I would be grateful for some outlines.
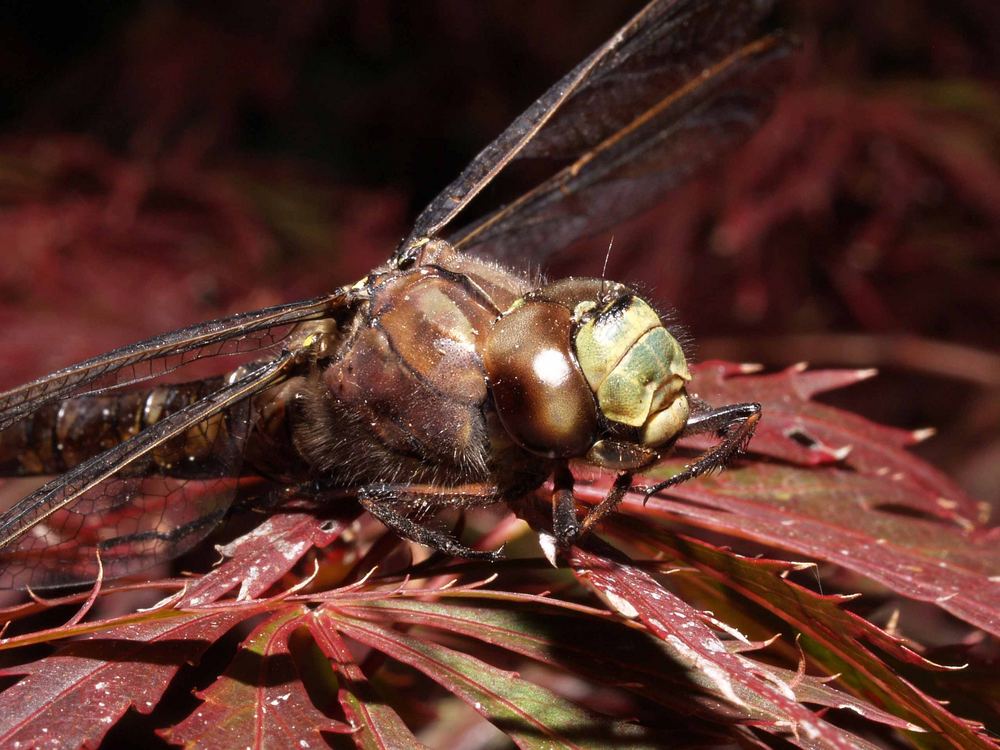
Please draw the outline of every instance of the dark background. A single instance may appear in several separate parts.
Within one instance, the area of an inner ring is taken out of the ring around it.
[[[9,386],[121,343],[198,320],[314,294],[355,279],[387,256],[419,209],[523,108],[641,6],[639,2],[482,0],[233,2],[3,3],[0,10],[0,385]],[[608,275],[638,283],[673,309],[696,341],[696,357],[760,362],[773,369],[808,360],[814,366],[879,367],[883,376],[827,398],[874,418],[908,428],[937,427],[940,435],[917,448],[987,501],[1000,495],[1000,276],[997,259],[1000,245],[1000,6],[993,0],[802,0],[779,3],[767,26],[793,30],[802,40],[796,71],[772,119],[751,143],[645,215],[615,230]],[[611,233],[580,243],[551,272],[599,273]]]

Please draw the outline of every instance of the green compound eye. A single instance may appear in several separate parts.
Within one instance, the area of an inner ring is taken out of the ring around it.
[[[609,420],[640,429],[642,445],[652,447],[663,444],[683,429],[689,414],[689,407],[684,387],[691,378],[681,346],[664,326],[656,312],[641,298],[630,296],[615,301],[579,325],[574,343],[579,364],[596,397],[600,411]]]

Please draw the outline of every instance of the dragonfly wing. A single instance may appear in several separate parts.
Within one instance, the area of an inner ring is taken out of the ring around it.
[[[463,172],[419,214],[412,231],[396,252],[396,263],[412,256],[424,240],[438,235],[512,160],[523,157],[574,158],[597,146],[663,98],[665,92],[677,90],[743,44],[771,4],[770,0],[654,0],[598,49],[555,84],[477,156]]]
[[[98,572],[98,553],[107,577],[122,575],[179,555],[209,533],[224,516],[240,485],[239,475],[251,417],[251,396],[281,381],[294,358],[290,352],[252,370],[245,376],[154,424],[133,437],[80,464],[39,488],[0,515],[0,587],[29,586],[36,588],[93,580]],[[154,452],[160,451],[184,461],[186,444],[203,442],[196,479],[147,476]],[[211,420],[224,417],[224,426]]]
[[[55,372],[44,377],[0,394],[0,430],[4,429],[46,404],[84,393],[94,393],[154,378],[206,357],[254,352],[272,347],[290,334],[297,323],[329,316],[346,302],[349,296],[345,289],[334,293],[299,302],[257,310],[195,325],[125,346]]]
[[[783,77],[788,60],[788,46],[781,37],[771,36],[745,45],[682,87],[661,98],[627,124],[534,189],[450,238],[456,247],[506,261],[526,257],[539,263],[575,240],[614,225],[656,203],[667,192],[749,136],[767,115],[773,102],[775,82]]]

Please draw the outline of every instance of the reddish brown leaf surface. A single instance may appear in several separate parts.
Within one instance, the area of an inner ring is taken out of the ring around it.
[[[704,683],[704,676],[681,668],[661,642],[613,617],[599,618],[594,612],[571,609],[557,599],[482,593],[468,592],[469,604],[449,598],[434,602],[399,598],[367,602],[364,607],[341,608],[355,617],[415,625],[461,635],[516,652],[556,668],[566,668],[597,683],[632,691],[683,716],[695,712],[703,722],[768,722],[774,717],[755,703],[735,705],[725,703],[718,695],[694,687]],[[902,728],[913,729],[913,725],[841,691],[818,678],[767,667],[771,674],[781,674],[782,681],[794,691],[798,700],[833,707],[847,707],[868,718]],[[727,649],[734,651],[747,648],[744,644],[728,640]],[[519,604],[517,609],[496,607],[508,600]]]
[[[130,707],[144,714],[152,711],[177,672],[185,663],[194,662],[222,635],[248,615],[235,609],[126,626],[109,633],[96,634],[63,646],[52,656],[3,672],[7,675],[25,675],[0,695],[0,744],[4,747],[70,747],[95,746]]]
[[[1000,588],[994,580],[1000,567],[1000,553],[992,533],[971,531],[871,508],[872,497],[896,501],[905,506],[910,494],[902,485],[886,478],[872,478],[835,469],[803,469],[764,464],[752,464],[670,490],[681,502],[664,497],[652,498],[644,509],[638,497],[624,503],[624,511],[677,520],[788,550],[810,558],[834,562],[876,580],[902,595],[932,603],[973,624],[995,633],[1000,632]],[[602,490],[591,486],[580,491],[596,500],[604,495]]]
[[[934,603],[958,617],[994,633],[1000,632],[1000,547],[997,530],[983,524],[982,509],[941,474],[903,449],[913,435],[813,401],[812,394],[857,381],[852,372],[788,370],[774,375],[750,375],[731,365],[715,363],[698,367],[693,389],[714,403],[757,399],[762,405],[764,415],[749,450],[803,466],[754,462],[669,489],[667,495],[652,499],[643,511],[634,499],[624,504],[625,511],[676,519],[841,565],[878,581],[902,595]],[[579,496],[596,501],[607,489],[607,481],[595,486],[579,488]],[[657,469],[651,476],[669,476],[683,464],[678,460]],[[803,447],[791,434],[808,436],[823,448]]]
[[[224,674],[197,696],[205,702],[191,716],[162,733],[169,741],[202,748],[309,748],[327,746],[321,732],[343,732],[349,728],[321,713],[313,704],[303,684],[288,647],[288,638],[293,630],[302,625],[305,609],[291,607],[262,622],[244,642]]]
[[[706,721],[765,720],[768,716],[751,705],[731,706],[710,693],[694,690],[690,678],[642,632],[623,626],[619,620],[602,612],[570,607],[560,600],[508,593],[492,594],[484,590],[478,597],[472,592],[468,602],[450,597],[437,601],[397,598],[366,602],[363,606],[342,606],[337,609],[356,618],[432,629],[460,635],[515,652],[556,668],[566,668],[597,683],[632,691],[681,715],[693,712]],[[644,654],[641,660],[633,659],[634,654]]]
[[[668,737],[653,730],[622,721],[615,721],[582,709],[551,691],[527,680],[515,672],[499,669],[471,655],[422,639],[411,637],[369,622],[344,620],[327,611],[316,616],[312,627],[335,629],[420,671],[463,700],[493,724],[504,731],[520,748],[540,749],[563,745],[581,748],[661,748]]]
[[[772,665],[761,665],[760,670],[779,677],[795,691],[797,699],[804,703],[824,706],[829,708],[850,710],[867,719],[907,731],[920,731],[920,728],[886,711],[877,708],[865,701],[856,698],[831,686],[829,678],[819,678],[777,668]]]
[[[907,717],[910,728],[918,727],[939,737],[933,747],[991,747],[982,727],[960,720],[939,702],[904,679],[870,647],[901,661],[925,669],[944,669],[921,658],[903,639],[893,636],[844,608],[850,597],[818,594],[789,580],[787,575],[802,565],[780,561],[747,558],[691,538],[679,538],[629,523],[625,536],[634,542],[645,537],[662,554],[670,550],[681,560],[699,570],[698,580],[704,574],[772,612],[804,636],[804,648],[828,674],[840,676],[835,684],[848,686],[897,717]],[[729,624],[759,627],[752,617],[747,617],[724,593],[713,606],[717,613],[727,612]]]
[[[186,589],[182,605],[192,607],[213,602],[238,586],[237,600],[242,601],[259,597],[298,563],[303,556],[314,547],[324,547],[332,543],[344,529],[341,524],[321,525],[316,518],[304,513],[281,513],[268,518],[252,531],[219,548],[219,552],[226,560],[209,573],[200,577]]]
[[[975,503],[949,478],[903,449],[918,442],[919,436],[915,433],[877,424],[860,416],[819,403],[813,397],[827,391],[851,385],[874,375],[873,371],[809,370],[796,366],[775,374],[747,375],[734,365],[721,362],[707,362],[696,367],[692,390],[713,405],[755,400],[763,405],[763,415],[752,445],[753,452],[808,466],[839,463],[865,475],[890,478],[911,490],[903,507],[969,526],[982,524],[984,509]],[[875,495],[871,505],[891,505],[901,497],[884,500]]]
[[[796,702],[793,691],[777,679],[771,679],[739,656],[730,652],[716,634],[704,623],[700,612],[662,587],[646,573],[627,564],[575,549],[571,562],[578,577],[607,600],[612,608],[626,618],[636,618],[666,643],[676,659],[701,675],[704,686],[738,705],[750,702],[771,716],[770,721],[762,723],[762,729],[777,734],[789,734],[788,741],[805,746],[850,748],[855,746],[853,738],[842,730],[828,724]]]
[[[320,648],[337,670],[340,682],[338,696],[342,708],[354,731],[352,738],[360,750],[390,750],[394,748],[413,748],[417,750],[425,750],[426,746],[418,741],[396,712],[380,698],[355,660],[348,646],[334,629],[320,626],[309,629]]]
[[[872,578],[905,596],[933,603],[960,618],[993,633],[1000,634],[1000,588],[994,579],[1000,568],[1000,550],[992,533],[976,532],[871,508],[872,499],[893,501],[901,494],[893,483],[833,470],[806,473],[789,469],[765,473],[761,467],[746,468],[723,480],[721,476],[692,489],[684,498],[703,504],[708,497],[738,498],[735,511],[760,540],[838,564]],[[774,517],[775,498],[780,504],[780,518]],[[763,505],[770,505],[770,512],[764,511]]]

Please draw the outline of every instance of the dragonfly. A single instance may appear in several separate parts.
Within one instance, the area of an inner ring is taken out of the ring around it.
[[[358,281],[313,298],[200,323],[110,351],[0,394],[0,475],[52,477],[0,515],[0,586],[41,588],[97,579],[129,574],[188,551],[225,519],[238,495],[262,486],[279,495],[348,496],[399,536],[451,556],[496,561],[503,551],[474,549],[426,518],[439,510],[515,502],[551,481],[552,535],[561,550],[569,547],[617,506],[631,489],[650,495],[723,466],[749,442],[762,411],[756,402],[711,406],[687,391],[690,375],[685,353],[660,313],[633,288],[610,280],[573,277],[546,283],[519,270],[637,213],[748,137],[771,112],[777,86],[787,75],[792,44],[781,34],[755,35],[769,4],[760,0],[654,0],[540,97],[474,159],[418,216],[411,231],[383,264]],[[510,165],[523,159],[549,159],[553,171],[525,194],[472,221],[462,222],[470,203]],[[636,488],[636,478],[669,455],[678,438],[713,432],[716,443],[668,480]],[[582,514],[575,505],[573,463],[584,462],[617,475],[605,499]],[[236,354],[250,361],[215,377],[169,383],[158,379],[193,362]]]

